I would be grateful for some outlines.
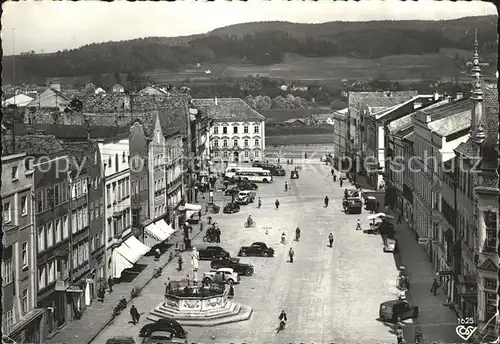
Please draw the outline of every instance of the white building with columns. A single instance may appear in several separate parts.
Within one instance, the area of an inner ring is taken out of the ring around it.
[[[262,160],[265,153],[265,117],[252,108],[241,99],[237,98],[215,98],[213,99],[193,99],[191,103],[203,113],[209,116],[212,120],[212,125],[209,131],[210,157],[213,162],[249,162]]]

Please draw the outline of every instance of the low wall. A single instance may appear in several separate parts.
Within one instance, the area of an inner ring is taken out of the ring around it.
[[[281,158],[305,158],[306,153],[308,159],[318,159],[322,156],[331,153],[335,151],[335,144],[303,144],[301,145],[282,145],[274,147],[272,146],[266,146],[265,152],[266,158],[271,159],[280,157]]]
[[[179,297],[168,293],[165,297],[165,301],[164,305],[165,307],[177,309],[181,311],[204,311],[218,309],[222,308],[226,305],[227,301],[225,295],[218,295],[203,297]]]

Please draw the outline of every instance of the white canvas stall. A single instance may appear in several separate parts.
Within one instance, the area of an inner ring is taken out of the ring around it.
[[[151,249],[139,241],[135,236],[131,236],[131,237],[127,239],[124,243],[126,245],[135,253],[139,255],[139,257],[137,260],[144,255],[150,251]]]
[[[124,243],[122,243],[119,247],[115,249],[117,251],[131,263],[134,264],[139,260],[142,255],[137,253]]]
[[[120,278],[123,270],[134,267],[133,266],[133,264],[126,258],[125,253],[120,251],[120,247],[119,247],[114,250],[113,249],[112,257],[111,276],[114,278]]]
[[[163,240],[165,240],[169,238],[175,231],[172,227],[165,222],[165,220],[160,220],[155,223],[155,226],[161,230],[166,235],[166,239]]]
[[[151,236],[156,239],[157,243],[155,245],[164,241],[169,238],[168,237],[167,235],[161,227],[156,224],[158,223],[152,223],[145,228],[145,232],[150,236]]]
[[[187,210],[186,213],[186,219],[191,219],[194,215],[198,213],[198,211],[191,210]]]
[[[195,211],[200,211],[202,209],[201,205],[192,204],[186,203],[184,206],[185,209]]]

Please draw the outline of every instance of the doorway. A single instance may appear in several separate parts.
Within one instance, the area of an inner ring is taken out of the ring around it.
[[[234,152],[233,155],[233,161],[235,162],[239,162],[239,152]]]

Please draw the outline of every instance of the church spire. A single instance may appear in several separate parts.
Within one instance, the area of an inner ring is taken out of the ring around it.
[[[476,143],[480,144],[485,138],[484,130],[483,130],[481,122],[482,118],[482,105],[483,97],[481,76],[481,72],[478,49],[479,45],[477,37],[477,29],[475,29],[474,34],[474,52],[472,72],[473,84],[472,94],[471,98],[473,102],[473,106],[471,126],[471,137]]]

